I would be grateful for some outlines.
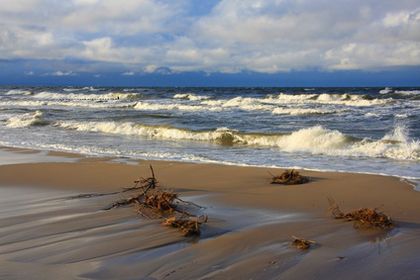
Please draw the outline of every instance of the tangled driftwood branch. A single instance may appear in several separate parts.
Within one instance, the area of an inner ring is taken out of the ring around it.
[[[132,187],[125,188],[123,192],[135,191],[139,192],[133,196],[115,202],[105,209],[107,210],[127,205],[135,205],[135,208],[138,213],[147,218],[154,219],[164,219],[163,225],[170,226],[180,229],[184,236],[200,235],[200,228],[202,224],[207,222],[207,216],[198,216],[186,211],[190,208],[202,208],[202,207],[194,203],[183,200],[178,197],[178,194],[171,191],[161,189],[158,180],[157,180],[152,166],[150,164],[151,177],[145,178],[141,177],[140,179],[134,181],[134,186]]]

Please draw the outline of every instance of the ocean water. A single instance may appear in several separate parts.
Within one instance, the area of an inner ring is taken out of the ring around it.
[[[321,170],[331,170],[383,174],[420,179],[420,88],[137,88],[51,87],[0,87],[0,145],[7,146],[75,152],[84,154],[139,159],[151,159],[261,166],[292,167]]]

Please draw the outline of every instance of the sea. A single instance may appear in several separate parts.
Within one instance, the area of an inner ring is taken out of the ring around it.
[[[124,160],[148,159],[265,167],[299,168],[318,170],[369,173],[392,175],[419,181],[420,177],[420,88],[238,88],[196,87],[192,88],[164,87],[149,88],[145,87],[124,88],[120,87],[0,87],[0,145],[5,146],[79,153],[94,156],[109,156]]]

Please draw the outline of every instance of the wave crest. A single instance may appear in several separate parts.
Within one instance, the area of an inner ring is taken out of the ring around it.
[[[275,108],[272,112],[272,114],[283,115],[315,115],[334,114],[344,112],[347,110],[331,110],[325,109],[305,108]]]
[[[4,93],[4,95],[32,95],[32,92],[28,90],[12,89],[14,90],[10,90]]]
[[[368,97],[361,95],[339,94],[287,94],[281,93],[278,95],[270,95],[263,98],[241,97],[236,97],[226,100],[206,100],[201,102],[201,104],[215,107],[230,108],[236,108],[244,110],[273,110],[275,105],[314,105],[318,104],[327,105],[337,105],[361,107],[380,105],[386,104],[392,102],[392,99],[369,99]]]
[[[321,126],[315,126],[298,130],[288,134],[276,134],[244,133],[226,128],[219,128],[215,130],[207,131],[195,131],[165,126],[150,126],[128,122],[119,123],[115,122],[76,122],[69,121],[65,122],[57,122],[56,126],[67,129],[72,129],[80,131],[139,136],[146,138],[169,140],[178,140],[201,141],[211,142],[223,145],[247,145],[276,148],[288,152],[301,152],[315,154],[321,154],[331,156],[350,156],[385,157],[394,159],[413,160],[420,160],[420,142],[409,139],[404,131],[397,127],[392,133],[379,140],[359,139],[346,135],[337,130],[328,129]]]
[[[33,97],[38,99],[59,100],[66,100],[89,101],[99,101],[122,100],[128,100],[137,99],[141,96],[139,94],[131,93],[124,93],[114,92],[103,94],[93,94],[71,93],[67,93],[45,92],[41,92],[34,95]]]
[[[385,88],[379,91],[380,94],[385,94],[392,93],[393,89],[392,91],[392,88],[388,87]]]
[[[175,99],[183,99],[193,101],[197,101],[210,99],[210,97],[208,96],[203,96],[197,95],[190,93],[178,93],[180,94],[176,94],[172,97]]]
[[[125,108],[134,107],[136,103],[134,102],[127,103],[103,102],[93,103],[80,100],[81,101],[71,100],[73,101],[50,100],[8,100],[6,101],[0,101],[0,106],[3,107],[45,107],[49,106],[56,107],[77,107],[81,108],[102,109],[118,109]]]
[[[199,105],[192,105],[173,103],[157,103],[141,102],[137,102],[134,106],[133,108],[138,110],[153,111],[173,110],[188,111],[192,112],[197,111],[219,111],[222,109],[218,108],[210,108],[205,106]]]
[[[420,90],[399,90],[394,92],[397,94],[398,94],[406,96],[418,95],[420,94]]]
[[[381,105],[389,103],[393,100],[389,99],[370,99],[364,95],[340,94],[329,94],[325,93],[319,94],[301,94],[293,95],[281,93],[276,97],[271,96],[271,100],[275,102],[283,103],[314,103],[323,104],[340,105],[361,107],[368,106]]]
[[[7,120],[6,125],[7,127],[16,128],[28,127],[32,126],[47,125],[48,123],[44,118],[43,119],[44,115],[41,111],[37,111],[29,113],[22,114],[15,116],[12,117]]]

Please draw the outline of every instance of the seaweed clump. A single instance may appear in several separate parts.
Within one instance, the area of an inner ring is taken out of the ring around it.
[[[332,216],[336,219],[344,219],[348,221],[354,221],[354,228],[376,228],[385,230],[393,228],[394,224],[391,218],[383,213],[377,210],[377,208],[362,208],[346,213],[342,212],[338,205],[333,199],[329,198],[330,210]]]
[[[195,236],[200,235],[201,231],[200,230],[200,225],[207,222],[207,216],[193,217],[180,217],[172,216],[172,217],[165,219],[165,220],[162,224],[166,226],[168,226],[180,229],[180,230],[184,236]]]
[[[293,240],[291,245],[301,250],[306,250],[310,248],[312,244],[316,244],[316,242],[311,240],[306,240],[308,239],[301,238],[294,236],[292,236]]]
[[[192,208],[203,208],[196,204],[180,199],[178,194],[171,191],[160,188],[159,183],[155,176],[152,165],[150,167],[152,177],[145,178],[141,177],[140,179],[134,181],[134,186],[123,189],[123,192],[127,192],[132,191],[136,192],[133,196],[114,202],[104,210],[108,210],[127,205],[134,205],[137,212],[143,216],[150,219],[160,219],[164,220],[163,225],[170,226],[180,229],[180,230],[184,236],[197,236],[201,233],[200,228],[202,224],[207,222],[207,216],[198,216],[187,211]]]
[[[299,172],[292,169],[290,170],[286,170],[282,173],[280,175],[276,176],[270,173],[272,175],[271,184],[279,184],[290,185],[303,184],[309,182],[309,178],[300,174]]]

